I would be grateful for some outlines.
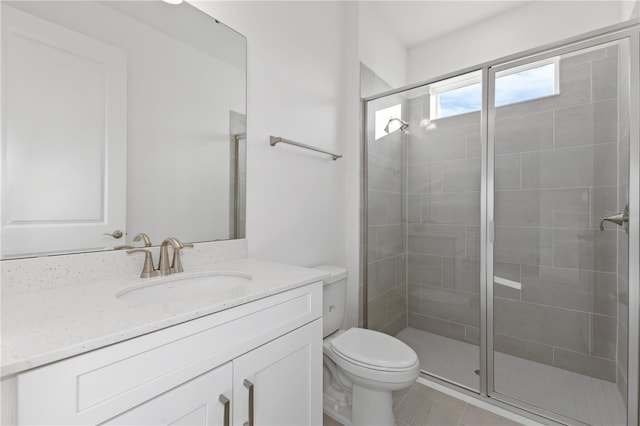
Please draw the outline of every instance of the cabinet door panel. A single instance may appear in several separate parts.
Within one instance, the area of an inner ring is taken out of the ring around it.
[[[110,425],[200,425],[204,426],[219,425],[224,425],[224,405],[218,400],[221,394],[231,398],[232,378],[233,369],[231,363],[227,363],[187,382],[108,421],[103,424]]]
[[[248,380],[253,384],[254,398],[254,425],[309,425],[322,423],[322,320],[317,320],[305,326],[260,347],[234,360],[234,424],[239,425],[248,422],[249,404],[249,390],[243,381]]]

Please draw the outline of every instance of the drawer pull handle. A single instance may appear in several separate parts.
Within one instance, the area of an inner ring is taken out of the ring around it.
[[[248,380],[246,378],[243,382],[243,385],[248,388],[249,394],[249,408],[248,410],[249,414],[249,418],[248,422],[245,422],[243,426],[254,426],[254,384]]]
[[[221,402],[224,406],[224,426],[230,426],[230,409],[229,411],[230,405],[230,400],[222,394],[220,394],[219,397],[219,402]]]

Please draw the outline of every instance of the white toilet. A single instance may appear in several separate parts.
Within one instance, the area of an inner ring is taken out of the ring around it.
[[[343,268],[324,265],[316,268],[332,273],[324,282],[323,303],[323,353],[324,374],[323,383],[324,412],[345,425],[396,425],[392,407],[392,392],[406,388],[415,382],[420,372],[420,364],[416,353],[407,345],[394,337],[376,331],[358,328],[340,330],[344,319],[347,271]]]

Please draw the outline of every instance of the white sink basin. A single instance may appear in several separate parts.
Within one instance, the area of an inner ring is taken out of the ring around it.
[[[193,298],[204,297],[229,292],[248,283],[252,280],[252,276],[246,273],[231,271],[209,271],[195,274],[182,273],[156,278],[119,290],[116,294],[116,298],[131,301],[162,302],[186,297]]]

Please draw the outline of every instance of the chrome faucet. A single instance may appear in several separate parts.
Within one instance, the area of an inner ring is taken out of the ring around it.
[[[179,273],[184,271],[180,257],[180,250],[184,248],[193,248],[193,244],[184,244],[174,237],[169,237],[163,241],[160,247],[160,256],[157,270],[160,275],[167,275],[173,273]],[[168,252],[168,246],[171,245],[173,249],[173,257],[171,263],[169,263]]]

